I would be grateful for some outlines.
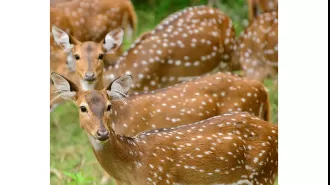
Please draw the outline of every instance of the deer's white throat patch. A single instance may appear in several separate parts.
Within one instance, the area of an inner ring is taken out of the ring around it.
[[[81,86],[84,91],[93,90],[95,87],[96,81],[95,81],[91,83],[84,80],[80,80],[80,82]]]
[[[106,141],[100,141],[96,139],[92,136],[88,135],[90,136],[88,136],[93,148],[94,148],[95,151],[99,151],[102,150],[104,145]]]

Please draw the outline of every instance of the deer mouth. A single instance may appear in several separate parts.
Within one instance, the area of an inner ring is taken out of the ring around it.
[[[108,130],[104,129],[99,129],[94,136],[98,141],[103,142],[109,139],[110,134]]]
[[[100,136],[96,137],[97,140],[101,142],[103,142],[109,139],[109,135],[105,135],[107,136]]]
[[[93,84],[96,80],[96,78],[85,78],[84,80],[89,84]]]
[[[90,139],[94,140],[94,142],[101,144],[103,144],[109,140],[109,136],[105,137],[106,136],[102,137],[99,137],[95,135],[90,135]]]

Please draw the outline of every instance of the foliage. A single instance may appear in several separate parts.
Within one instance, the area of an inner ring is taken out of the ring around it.
[[[71,178],[73,181],[68,184],[73,185],[84,185],[91,184],[91,183],[93,179],[89,177],[89,178],[84,177],[83,173],[82,172],[78,173],[63,172],[65,173],[63,174]]]

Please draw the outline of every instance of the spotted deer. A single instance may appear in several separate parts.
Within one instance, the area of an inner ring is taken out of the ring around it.
[[[205,6],[188,7],[171,15],[165,19],[153,30],[145,33],[138,38],[131,46],[114,64],[109,66],[104,72],[101,69],[97,72],[96,79],[99,80],[104,76],[104,84],[107,84],[115,78],[124,74],[129,74],[135,77],[132,87],[133,92],[146,91],[150,91],[172,85],[188,79],[197,76],[216,70],[230,70],[230,57],[235,45],[235,32],[230,18],[218,10]],[[60,30],[62,36],[57,39],[64,37],[68,37],[66,45],[73,44],[73,55],[78,57],[77,65],[83,64],[84,66],[79,69],[81,74],[89,68],[87,60],[80,56],[91,54],[96,61],[99,54],[102,49],[82,50],[78,50],[76,44],[69,42],[75,38]],[[109,34],[109,38],[105,40],[105,44],[95,42],[93,48],[101,48],[105,46],[118,46],[121,42],[121,37],[114,38]],[[98,65],[92,64],[90,68],[96,71]],[[78,67],[76,72],[80,73]]]
[[[132,79],[130,75],[125,75],[113,81],[108,87],[101,91],[94,90],[88,91],[82,91],[77,85],[58,74],[52,72],[52,78],[55,84],[59,84],[62,91],[61,97],[73,100],[79,109],[80,125],[87,133],[95,156],[105,171],[116,180],[117,184],[189,184],[193,185],[202,184],[274,184],[277,175],[278,163],[278,127],[245,112],[234,112],[213,117],[197,122],[191,122],[185,125],[149,130],[130,137],[119,134],[110,126],[110,118],[114,108],[113,101],[119,101],[126,96]],[[148,124],[158,124],[156,120]]]
[[[122,41],[123,36],[123,32],[122,28],[116,29],[109,33],[105,36],[105,41],[101,41],[100,43],[104,42],[103,47],[96,43],[91,41],[82,43],[74,38],[69,38],[72,36],[63,35],[64,32],[53,25],[52,30],[55,40],[63,50],[67,52],[71,55],[74,53],[75,61],[71,62],[67,62],[67,65],[63,65],[63,62],[57,60],[58,65],[51,65],[51,72],[58,72],[66,75],[71,80],[75,82],[79,82],[81,86],[84,90],[93,89],[103,89],[103,78],[97,78],[97,76],[101,76],[104,68],[103,58],[106,52],[111,53],[117,51]],[[54,90],[53,84],[50,84],[50,110],[53,111],[56,106],[64,101],[63,99],[58,99]],[[67,56],[62,52],[56,52],[58,58],[59,54],[62,57]],[[69,40],[76,45],[72,48],[72,44],[66,44]],[[116,42],[113,42],[112,38],[116,38]],[[96,53],[89,53],[92,49]],[[88,68],[84,68],[85,65]],[[93,70],[92,66],[95,68]],[[77,69],[75,71],[72,69]]]
[[[260,13],[264,13],[268,12],[277,11],[278,9],[278,0],[247,0],[248,4],[248,13],[249,21],[252,22],[259,14]]]
[[[118,27],[123,27],[126,33],[125,35],[128,40],[132,40],[135,34],[137,27],[137,17],[133,6],[130,0],[71,0],[70,1],[60,2],[51,4],[51,28],[53,25],[61,28],[71,35],[75,37],[75,39],[82,41],[90,41],[101,42],[109,30],[112,30]],[[114,63],[112,61],[122,54],[122,48],[120,47],[115,53],[107,54],[105,56],[106,63]],[[71,52],[67,52],[66,62],[67,60],[70,70],[74,70],[74,58]],[[54,49],[50,52],[62,56],[63,50],[58,48],[51,40],[51,45]],[[59,58],[51,58],[52,62]],[[63,64],[66,61],[60,58]]]
[[[68,34],[54,25],[52,28],[54,39],[59,46],[64,50],[69,51],[74,58],[75,69],[79,79],[82,89],[87,90],[95,89],[99,90],[103,89],[103,76],[104,65],[103,58],[106,53],[112,53],[118,50],[121,44],[122,44],[124,32],[122,28],[118,28],[113,30],[106,35],[104,39],[98,43],[90,41],[81,42],[74,37]]]
[[[125,102],[119,101],[111,101],[113,111],[110,115],[111,127],[120,134],[131,136],[143,131],[158,128],[172,127],[202,120],[228,112],[237,111],[243,111],[248,112],[266,121],[270,121],[270,105],[267,91],[261,83],[232,75],[219,72],[215,74],[209,74],[166,88],[146,93],[136,93],[126,97]],[[128,92],[129,84],[125,84],[124,89]]]
[[[235,57],[240,63],[241,67],[243,71],[243,75],[251,79],[258,80],[262,82],[266,77],[272,77],[277,83],[278,63],[278,15],[276,11],[273,12],[265,13],[258,16],[242,33],[238,42],[238,46],[233,58],[235,61]]]
[[[86,40],[101,41],[101,38],[105,36],[107,30],[111,30],[119,26],[125,27],[126,34],[128,39],[132,39],[137,27],[137,17],[133,6],[129,0],[78,0],[55,0],[51,1],[50,14],[50,24],[51,30],[53,25],[59,26],[69,34],[73,35],[80,40]],[[68,48],[63,48],[62,44],[55,41],[51,32],[50,39],[50,68],[51,72],[58,72],[67,76],[72,80],[76,81],[74,74],[75,68],[75,61],[74,57],[70,51],[70,45],[67,45]],[[119,48],[114,52],[105,53],[106,63],[114,59],[122,53],[121,48]],[[51,87],[50,99],[55,101],[51,101],[51,110],[53,105],[62,102],[61,99],[54,100],[55,96],[52,84]]]
[[[138,133],[144,131],[157,128],[164,128],[182,125],[202,120],[228,112],[237,111],[245,111],[257,116],[267,121],[270,121],[270,105],[268,95],[263,85],[258,82],[245,79],[228,74],[220,73],[209,75],[205,75],[174,86],[146,93],[133,94],[125,99],[130,106],[126,106],[120,101],[113,101],[112,105],[114,112],[111,112],[111,127],[119,133],[129,136],[133,136]]]

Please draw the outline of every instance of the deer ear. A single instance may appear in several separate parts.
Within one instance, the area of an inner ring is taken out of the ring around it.
[[[79,41],[77,40],[72,36],[68,34],[59,28],[55,26],[52,26],[52,33],[55,41],[63,50],[67,52],[71,51],[71,50],[74,46],[75,45],[79,43]]]
[[[113,99],[121,99],[125,97],[127,97],[128,92],[131,86],[133,81],[133,77],[130,75],[124,75],[116,79],[110,84],[106,90],[108,95]]]
[[[103,41],[103,45],[104,49],[108,52],[112,52],[117,51],[120,47],[123,41],[124,31],[124,29],[122,28],[117,28],[112,31],[108,33]]]
[[[79,91],[79,89],[77,85],[71,81],[67,79],[63,76],[57,73],[53,72],[51,74],[51,78],[57,91],[59,94],[59,96],[66,100],[73,100],[75,99],[77,94]]]

